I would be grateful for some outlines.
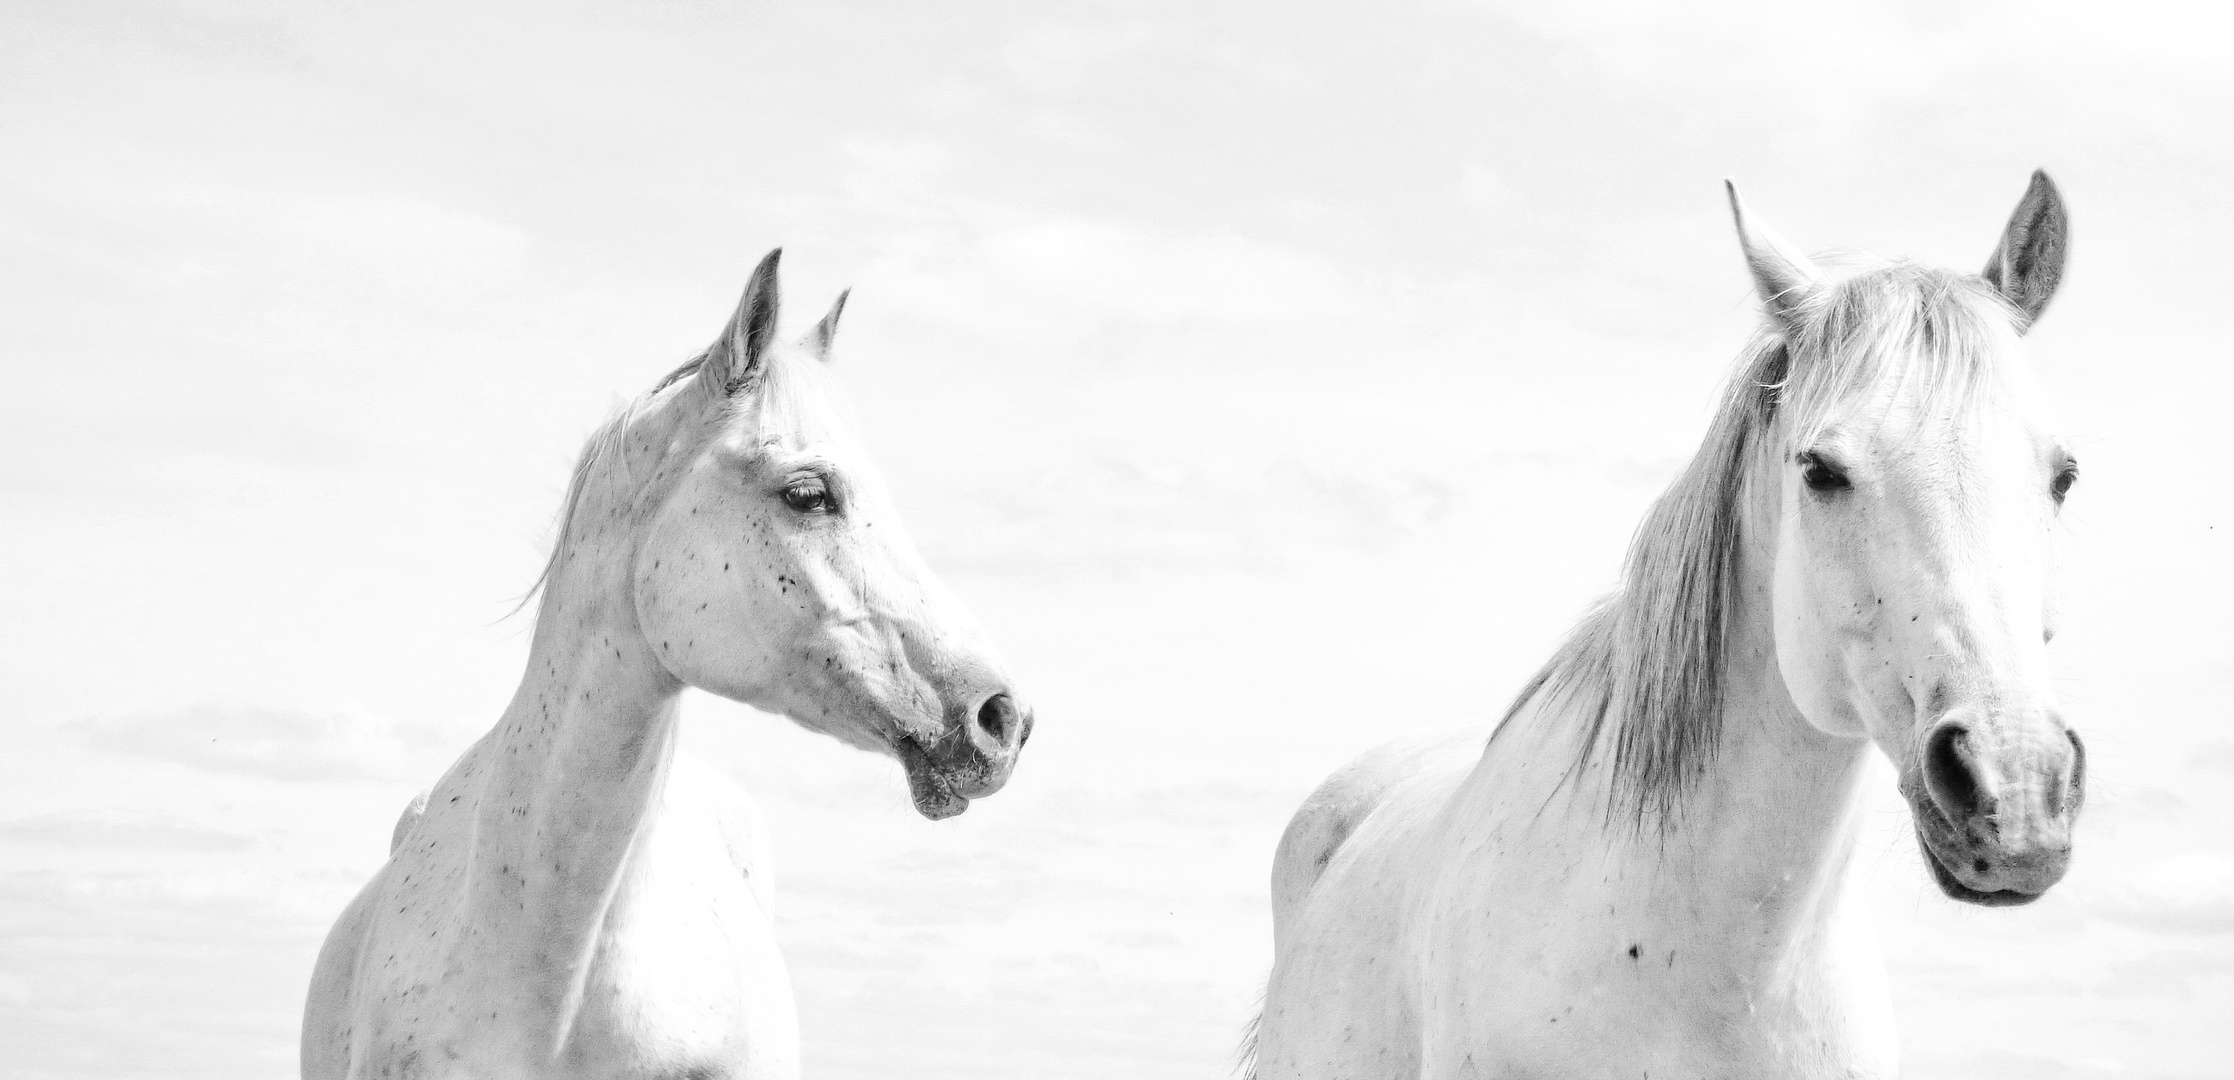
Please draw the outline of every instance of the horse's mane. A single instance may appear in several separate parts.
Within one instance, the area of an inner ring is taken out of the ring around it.
[[[630,421],[639,407],[671,386],[697,373],[706,360],[708,351],[702,351],[671,371],[652,387],[615,412],[587,439],[574,464],[557,517],[557,532],[543,566],[512,612],[516,614],[536,599],[548,585],[570,546],[577,510],[596,468],[621,441]]]
[[[1611,750],[1610,819],[1670,826],[1689,791],[1708,773],[1719,743],[1725,692],[1725,649],[1737,598],[1736,573],[1748,484],[1755,468],[1791,448],[1769,444],[1781,416],[1794,443],[1805,446],[1828,425],[1841,405],[1889,380],[1915,380],[1933,409],[1969,409],[2004,336],[2012,335],[2016,311],[1980,278],[1911,264],[1880,262],[1816,287],[1787,322],[1772,319],[1743,352],[1698,454],[1650,509],[1632,541],[1619,589],[1595,606],[1508,708],[1506,722],[1534,700],[1562,700],[1585,718],[1576,768]]]

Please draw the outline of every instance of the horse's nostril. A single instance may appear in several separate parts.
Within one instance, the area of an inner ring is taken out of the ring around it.
[[[1924,768],[1927,788],[1940,807],[1954,823],[1959,823],[1977,809],[1979,791],[1976,779],[1964,757],[1969,731],[1959,723],[1944,723],[1931,733],[1926,746]]]
[[[986,700],[979,708],[976,720],[979,727],[996,741],[1003,741],[1016,718],[1016,708],[1010,696],[1004,693],[997,693]]]
[[[2086,753],[2083,741],[2075,730],[2066,729],[2074,754],[2071,769],[2067,800],[2064,807],[2075,814],[2084,800],[2086,764]]]

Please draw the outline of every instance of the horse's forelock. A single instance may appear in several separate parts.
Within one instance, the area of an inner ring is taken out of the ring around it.
[[[1904,262],[1880,264],[1827,284],[1814,296],[1792,331],[1793,360],[1787,381],[1772,404],[1786,412],[1790,430],[1798,440],[1812,439],[1851,402],[1892,380],[1933,402],[1935,411],[1951,416],[1975,407],[1978,390],[1989,382],[2006,342],[2015,340],[2018,312],[1981,278]]]

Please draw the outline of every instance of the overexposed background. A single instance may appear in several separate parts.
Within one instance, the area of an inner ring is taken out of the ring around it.
[[[1038,734],[1010,788],[950,823],[916,818],[896,767],[702,694],[688,698],[686,744],[756,791],[776,828],[782,911],[814,1078],[1220,1077],[1270,958],[1264,876],[1287,812],[1330,768],[1399,732],[1490,719],[1614,571],[1633,521],[1695,446],[1719,381],[1755,317],[1718,186],[1735,174],[1763,216],[1798,242],[1980,266],[2034,166],[2052,171],[2075,213],[2074,263],[2033,347],[2087,472],[2068,509],[2060,686],[2091,747],[2091,800],[2072,876],[2036,907],[1990,912],[1944,901],[1921,870],[1888,775],[1878,778],[1864,852],[1914,1077],[2218,1077],[2234,1056],[2233,609],[2224,262],[2234,247],[2234,29],[2224,8],[2040,3],[1801,5],[1422,3],[272,3],[0,5],[0,877],[0,1062],[22,1077],[291,1076],[300,996],[324,927],[381,859],[396,811],[498,715],[523,662],[527,620],[504,615],[535,573],[572,454],[600,418],[714,336],[756,258],[782,244],[791,327],[855,287],[838,350],[868,435],[928,558],[991,626],[1040,708]]]

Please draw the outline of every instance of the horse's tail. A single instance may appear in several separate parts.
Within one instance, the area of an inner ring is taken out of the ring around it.
[[[1264,992],[1260,990],[1256,1008],[1244,1026],[1241,1040],[1235,1056],[1234,1070],[1238,1080],[1258,1080],[1257,1057],[1263,1014]]]

